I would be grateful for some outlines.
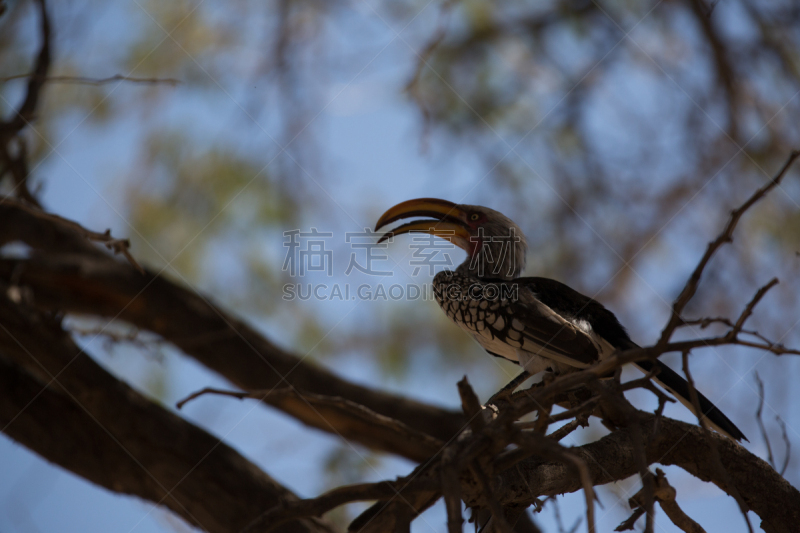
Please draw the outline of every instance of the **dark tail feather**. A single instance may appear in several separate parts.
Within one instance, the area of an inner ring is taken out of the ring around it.
[[[660,361],[641,361],[634,364],[646,373],[657,367],[660,371],[653,379],[672,394],[691,411],[697,415],[691,399],[688,382],[680,375]],[[697,391],[700,408],[707,421],[718,431],[727,435],[736,440],[748,440],[745,436],[727,416],[720,411],[716,406],[701,393]]]

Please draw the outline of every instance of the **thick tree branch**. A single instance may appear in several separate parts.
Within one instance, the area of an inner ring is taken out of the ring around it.
[[[167,507],[189,522],[211,532],[237,532],[265,509],[298,498],[215,437],[152,402],[106,372],[76,346],[58,324],[0,296],[0,408],[0,428],[9,436],[47,459],[111,491],[134,495]],[[319,521],[303,520],[286,524],[280,531],[293,532],[331,531]]]
[[[799,353],[759,338],[754,342],[737,339],[754,307],[774,282],[759,290],[725,336],[661,344],[614,354],[589,369],[561,376],[538,387],[512,395],[491,420],[482,419],[476,399],[461,391],[468,417],[353,385],[280,350],[240,321],[222,312],[206,299],[152,273],[141,274],[90,246],[77,229],[52,218],[35,216],[28,207],[12,203],[0,204],[0,219],[31,220],[35,227],[50,228],[42,233],[30,230],[0,232],[0,243],[19,239],[48,254],[33,253],[28,260],[0,260],[0,275],[18,304],[31,304],[40,310],[81,313],[122,319],[157,334],[244,388],[266,388],[264,400],[313,426],[364,444],[422,461],[438,452],[442,443],[461,436],[446,447],[447,461],[434,460],[413,479],[420,489],[378,503],[354,523],[352,529],[366,532],[405,529],[413,518],[445,493],[451,510],[452,528],[460,527],[460,500],[482,508],[493,506],[495,517],[503,517],[502,507],[528,505],[543,496],[584,489],[590,525],[593,521],[592,486],[625,478],[653,462],[677,464],[702,479],[709,479],[731,494],[739,493],[746,506],[759,514],[777,533],[794,518],[764,500],[766,494],[792,510],[799,495],[774,473],[760,471],[761,466],[753,456],[725,457],[731,442],[715,443],[721,464],[735,464],[748,475],[742,479],[738,470],[726,478],[721,468],[712,469],[713,447],[696,442],[688,456],[669,459],[688,436],[676,422],[663,418],[656,433],[657,417],[614,406],[612,395],[599,394],[599,412],[616,431],[596,444],[601,449],[583,447],[568,451],[538,432],[525,432],[513,423],[526,413],[538,410],[542,424],[534,427],[543,432],[549,419],[549,407],[584,384],[597,393],[601,376],[612,374],[626,362],[655,358],[664,352],[727,344],[749,345],[778,353]],[[79,356],[63,374],[77,376],[71,385],[90,402],[94,369],[81,362],[86,356]],[[498,454],[513,441],[537,459],[513,458],[514,470],[507,470],[498,478],[516,480],[526,495],[515,495],[515,485],[503,485],[495,474],[511,465],[508,455]],[[62,371],[57,365],[33,365],[28,357],[12,361],[42,382],[49,382]],[[760,197],[756,194],[736,212],[718,241],[720,246],[743,212]],[[412,446],[397,446],[396,438],[400,433],[416,441]],[[760,190],[761,196],[783,176],[795,155],[771,184]],[[480,463],[478,470],[468,468],[477,457],[499,459]],[[467,418],[472,418],[471,432],[462,433]],[[701,265],[714,253],[711,246]],[[376,423],[384,433],[379,435],[373,430]],[[524,466],[547,472],[525,471]],[[764,484],[752,483],[762,477]]]
[[[659,420],[659,431],[654,434],[655,416],[637,410],[636,417],[642,426],[637,430],[651,437],[644,442],[645,464],[677,465],[701,480],[714,483],[727,493],[738,491],[749,508],[761,517],[763,529],[775,533],[791,533],[800,519],[800,493],[766,463],[729,438],[715,433],[707,436],[700,427],[666,418]],[[618,429],[602,439],[570,450],[572,458],[568,460],[556,453],[547,453],[538,441],[530,444],[538,451],[534,457],[514,464],[493,477],[492,493],[501,506],[537,504],[540,498],[562,494],[625,479],[639,472],[636,455],[642,452],[635,442],[635,427],[631,426]],[[407,495],[409,501],[399,501],[394,495],[386,502],[379,502],[351,526],[351,531],[384,531],[393,529],[369,528],[370,523],[380,523],[382,528],[396,523],[401,509],[414,509],[415,514],[439,497],[438,491],[420,490]],[[462,474],[458,489],[461,498],[470,507],[486,507],[485,492],[476,481]],[[408,477],[421,489],[440,482],[444,466],[438,461]],[[471,446],[469,438],[458,446],[458,457],[464,461],[483,448]],[[728,466],[728,476],[722,475],[711,459],[714,452],[708,439],[713,439],[722,463]],[[488,427],[498,422],[489,422]]]
[[[58,235],[59,237],[66,234],[82,237],[88,241],[102,244],[114,253],[123,255],[131,265],[141,273],[145,272],[129,252],[130,244],[128,239],[113,238],[109,229],[102,233],[90,230],[73,221],[60,216],[43,211],[39,208],[28,206],[21,202],[6,198],[0,201],[0,213],[9,215],[24,220],[29,232],[48,227],[49,231],[43,232],[44,236]],[[8,233],[0,235],[0,244],[20,238],[18,235],[14,235],[16,228],[9,228]],[[38,235],[34,239],[39,240],[43,237]],[[68,239],[69,243],[74,239]]]
[[[730,439],[718,434],[712,434],[723,464],[728,465],[729,477],[750,509],[760,516],[764,530],[782,533],[790,533],[800,520],[800,492],[793,487],[765,462]],[[731,490],[720,476],[711,459],[713,452],[702,428],[667,418],[661,418],[659,433],[652,434],[655,416],[641,412],[643,433],[652,435],[645,444],[647,464],[656,463],[679,466],[697,478],[714,483],[727,493]],[[537,498],[581,490],[582,486],[580,478],[571,466],[564,463],[537,458],[524,461],[501,474],[502,481],[495,489],[502,504],[532,504]],[[593,486],[624,479],[638,472],[631,428],[623,428],[593,443],[572,449],[572,453],[581,458],[588,467]],[[469,505],[478,502],[479,494],[465,494],[465,500]]]
[[[77,251],[77,253],[40,256],[24,262],[0,261],[0,277],[32,288],[36,305],[59,311],[121,319],[159,335],[242,389],[255,389],[293,387],[329,396],[338,396],[362,405],[377,413],[400,421],[412,428],[444,441],[460,431],[464,419],[460,413],[440,409],[418,402],[351,383],[278,347],[241,321],[216,307],[206,298],[151,272],[141,275],[127,265],[117,262],[89,246],[73,232],[50,221],[37,219],[15,205],[0,202],[0,240],[0,244],[19,239],[35,248],[60,252]],[[23,221],[33,222],[33,227],[24,225]],[[319,429],[330,431],[328,426]]]

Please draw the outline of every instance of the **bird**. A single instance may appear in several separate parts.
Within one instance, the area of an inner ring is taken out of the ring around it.
[[[638,348],[614,314],[597,301],[556,280],[540,277],[523,277],[527,251],[527,241],[519,226],[500,212],[484,206],[459,204],[436,198],[420,198],[402,202],[387,210],[376,223],[375,232],[399,220],[414,219],[384,233],[377,242],[382,243],[393,237],[412,232],[425,233],[448,240],[468,253],[466,260],[453,270],[442,270],[435,275],[432,284],[434,297],[448,317],[471,336],[490,354],[518,364],[531,376],[544,372],[559,375],[587,368],[615,352]],[[642,372],[655,374],[653,379],[696,415],[688,383],[683,377],[659,360],[647,360],[634,363]],[[713,429],[737,441],[748,440],[737,426],[705,396],[697,392],[701,414]]]

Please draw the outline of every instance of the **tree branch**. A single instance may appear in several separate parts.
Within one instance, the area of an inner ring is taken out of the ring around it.
[[[146,78],[127,76],[119,74],[103,78],[97,78],[77,76],[51,76],[42,78],[46,83],[75,84],[90,85],[97,86],[120,81],[141,84],[166,84],[174,87],[181,84],[181,80],[173,78]],[[0,82],[5,82],[23,78],[32,78],[37,76],[34,72],[29,74],[21,74],[3,77],[0,77]]]
[[[109,228],[103,233],[96,232],[85,228],[76,222],[54,214],[48,213],[36,207],[30,207],[21,202],[9,198],[5,198],[0,201],[0,208],[7,207],[24,212],[27,216],[28,222],[33,222],[34,227],[40,227],[49,222],[57,226],[61,226],[64,230],[55,232],[62,233],[71,233],[82,237],[89,241],[100,243],[113,252],[122,254],[135,269],[144,275],[144,270],[135,260],[129,251],[130,243],[128,239],[119,239],[112,237]],[[0,242],[5,242],[12,239],[10,234]],[[46,223],[39,224],[30,219],[37,219]]]
[[[240,320],[222,311],[206,298],[149,271],[143,275],[88,246],[76,234],[50,220],[33,217],[17,205],[0,202],[0,244],[20,239],[35,248],[63,253],[35,257],[22,261],[0,260],[0,277],[31,288],[37,306],[52,310],[122,319],[140,328],[157,334],[206,366],[226,377],[236,386],[246,390],[290,386],[302,390],[312,390],[323,395],[344,398],[441,440],[447,440],[461,430],[464,419],[461,413],[439,409],[416,401],[353,384],[278,347]],[[325,431],[330,428],[315,426]]]
[[[764,530],[780,533],[790,533],[800,519],[800,492],[793,487],[765,462],[730,439],[718,434],[712,434],[723,464],[737,465],[735,469],[729,469],[730,480],[751,510],[760,516]],[[653,435],[645,441],[647,464],[677,465],[703,481],[713,482],[729,495],[731,490],[712,463],[712,450],[702,428],[667,418],[661,418],[659,433],[652,434],[655,416],[640,411],[643,433]],[[533,458],[519,463],[518,467],[500,473],[501,483],[495,488],[501,504],[532,504],[537,498],[576,491],[582,488],[581,479],[569,465],[540,458]],[[572,449],[572,453],[581,458],[589,470],[591,482],[595,486],[627,478],[638,471],[631,428],[621,428],[597,441]],[[466,492],[465,500],[469,506],[477,501],[478,495]]]
[[[51,29],[44,0],[37,0],[40,10],[40,31],[42,39],[42,43],[37,58],[34,71],[29,80],[25,98],[13,117],[8,121],[0,123],[0,144],[5,145],[8,139],[20,131],[33,120],[34,114],[39,102],[39,96],[49,69],[51,61]]]
[[[671,317],[663,330],[657,346],[664,346],[669,340],[673,332],[682,322],[681,313],[686,305],[696,292],[702,273],[715,252],[724,244],[732,241],[732,235],[743,214],[779,184],[796,159],[800,156],[800,151],[795,150],[790,155],[784,165],[771,181],[756,191],[738,208],[733,211],[725,227],[716,239],[709,244],[705,253],[686,283],[682,291],[673,304]]]
[[[202,395],[210,393],[230,396],[241,399],[252,398],[262,401],[285,412],[312,427],[321,428],[351,441],[355,441],[375,449],[396,454],[417,461],[422,462],[437,454],[444,445],[442,441],[409,427],[401,422],[376,413],[363,406],[339,397],[329,397],[292,388],[271,389],[241,392],[220,390],[207,388],[191,395],[177,404],[179,409],[189,401]]]
[[[298,498],[217,438],[150,401],[106,372],[75,345],[57,323],[10,301],[3,294],[0,298],[0,391],[0,429],[10,437],[47,459],[111,491],[137,496],[169,508],[188,522],[211,532],[237,532],[264,509]],[[287,524],[281,532],[331,532],[330,528],[319,521],[304,520]]]

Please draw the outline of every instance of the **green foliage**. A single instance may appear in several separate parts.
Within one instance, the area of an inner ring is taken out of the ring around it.
[[[168,264],[190,279],[201,280],[205,274],[213,276],[215,245],[254,242],[269,228],[282,229],[285,222],[291,220],[292,200],[283,196],[256,162],[245,159],[221,148],[213,148],[202,152],[180,132],[155,136],[148,142],[143,168],[136,170],[142,179],[133,180],[129,192],[132,222],[138,231],[139,246],[148,262],[158,265]],[[244,264],[251,275],[264,275],[268,267],[251,253]]]

